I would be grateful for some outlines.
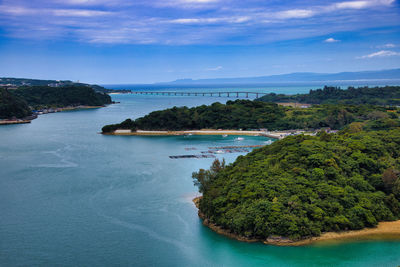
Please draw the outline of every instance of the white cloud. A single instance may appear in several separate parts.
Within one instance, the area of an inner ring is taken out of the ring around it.
[[[44,14],[48,14],[56,16],[75,17],[88,17],[103,16],[113,14],[113,12],[103,11],[84,9],[60,9],[38,8],[29,8],[18,6],[6,6],[2,5],[4,6],[0,6],[0,13],[5,13],[16,16],[35,15]]]
[[[348,1],[346,2],[342,2],[334,4],[334,8],[335,7],[338,9],[360,9],[365,8],[371,5],[370,1]]]
[[[366,55],[359,57],[359,58],[363,59],[379,57],[387,57],[396,56],[400,56],[400,53],[398,52],[386,50],[382,50],[380,51]]]
[[[74,9],[55,9],[50,11],[56,16],[75,17],[91,17],[102,16],[111,15],[112,13],[113,12],[100,11],[94,10]]]
[[[241,23],[249,21],[251,19],[248,17],[219,17],[221,18],[215,17],[217,18],[183,18],[170,20],[168,21],[169,23],[180,24],[205,24],[224,23]]]
[[[161,7],[161,8],[165,7],[169,7],[183,9],[198,9],[207,8],[211,6],[215,6],[221,0],[162,0],[160,1],[148,1],[148,3],[146,4],[156,7]]]
[[[324,42],[328,43],[332,43],[339,42],[341,41],[333,38],[326,38],[328,39],[324,40]]]
[[[28,8],[21,6],[14,6],[0,5],[0,13],[4,13],[12,15],[22,15],[35,14],[37,10]]]
[[[335,36],[336,32],[351,31],[367,27],[380,27],[397,25],[398,14],[389,8],[382,9],[382,14],[374,14],[381,10],[377,7],[386,7],[393,4],[395,0],[364,0],[354,1],[336,0],[341,2],[311,5],[304,2],[300,5],[293,4],[291,9],[286,9],[286,5],[275,4],[270,6],[262,4],[260,0],[245,1],[233,0],[138,0],[131,1],[120,0],[0,0],[0,20],[7,35],[19,38],[46,38],[54,36],[72,38],[80,42],[113,43],[205,44],[241,43],[245,42],[257,44],[274,41],[326,36],[324,42],[329,43],[340,42],[328,36]],[[378,50],[393,50],[393,44],[388,44],[375,48]],[[361,8],[370,9],[367,14],[359,12]]]
[[[95,5],[104,3],[104,1],[94,0],[63,0],[58,2],[63,3],[75,5]]]
[[[194,3],[207,3],[218,2],[218,0],[182,0],[179,2]]]
[[[207,71],[218,71],[224,68],[222,66],[218,66],[214,68],[209,68],[205,70]]]
[[[274,16],[280,19],[284,19],[301,18],[307,18],[312,16],[316,13],[312,10],[302,9],[291,9],[293,10],[289,10],[278,12]]]
[[[393,48],[397,47],[397,45],[390,43],[386,43],[388,44],[385,44],[377,47],[380,48]]]
[[[204,24],[220,22],[221,20],[221,18],[180,18],[182,19],[177,19],[171,20],[168,22],[179,24]]]
[[[348,1],[336,3],[330,6],[331,8],[336,9],[361,9],[370,7],[375,6],[388,6],[395,2],[395,0],[367,0],[363,1]]]

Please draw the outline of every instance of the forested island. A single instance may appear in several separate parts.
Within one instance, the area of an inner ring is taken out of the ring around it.
[[[268,103],[260,101],[240,100],[229,101],[225,104],[217,103],[190,108],[186,107],[175,107],[165,110],[152,112],[145,116],[134,120],[128,119],[119,124],[107,125],[102,128],[102,133],[112,133],[118,129],[124,129],[134,131],[139,130],[167,130],[172,131],[187,130],[210,129],[242,129],[244,130],[253,129],[284,130],[293,129],[318,129],[326,127],[333,129],[340,129],[353,122],[362,122],[366,123],[366,127],[377,129],[387,124],[399,125],[397,110],[396,107],[388,107],[365,105],[335,105],[331,104],[315,105],[309,108],[296,108],[283,106],[273,103]]]
[[[371,88],[367,87],[358,87],[360,88],[349,87],[346,89],[342,89],[339,87],[330,87],[326,86],[322,89],[310,90],[308,94],[303,94],[289,95],[272,93],[264,96],[258,99],[259,101],[270,102],[293,102],[315,104],[352,104],[350,105],[359,104],[384,105],[400,105],[400,86],[395,86],[375,87]]]
[[[199,215],[204,219],[204,223],[219,232],[241,240],[256,240],[272,244],[284,244],[321,235],[320,233],[362,229],[375,226],[381,221],[399,220],[400,214],[400,128],[387,126],[386,130],[374,131],[366,131],[359,127],[357,122],[346,127],[338,134],[329,134],[322,132],[317,136],[290,136],[240,157],[232,164],[225,166],[224,162],[215,161],[209,170],[202,169],[192,175],[203,196],[198,203]]]
[[[92,88],[87,86],[80,86],[74,85],[58,87],[53,87],[45,85],[47,86],[22,86],[17,89],[0,89],[0,119],[25,119],[32,114],[32,111],[39,111],[45,109],[55,109],[72,108],[88,106],[102,106],[112,103],[111,98],[108,94],[97,92]]]

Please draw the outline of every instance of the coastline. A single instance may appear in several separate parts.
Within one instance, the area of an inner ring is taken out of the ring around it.
[[[51,113],[67,111],[70,111],[84,109],[92,109],[101,108],[105,106],[78,106],[74,107],[70,106],[72,107],[68,107],[56,108],[55,107],[54,112],[48,112],[43,114]]]
[[[32,123],[30,122],[38,117],[36,116],[52,113],[54,113],[66,111],[83,110],[88,109],[95,109],[104,107],[106,106],[78,106],[74,107],[70,107],[56,108],[52,109],[52,108],[44,110],[44,111],[37,112],[32,115],[22,119],[9,120],[9,119],[4,120],[0,120],[0,125],[8,125],[19,124],[23,124]]]
[[[328,243],[346,241],[371,240],[400,240],[400,220],[388,222],[380,222],[376,228],[367,228],[360,230],[354,230],[338,232],[327,232],[320,235],[322,236],[308,238],[297,241],[294,241],[287,238],[277,237],[273,237],[265,239],[249,238],[243,237],[232,233],[228,230],[221,227],[210,222],[200,210],[198,210],[198,216],[203,220],[203,224],[217,233],[239,241],[254,243],[252,242],[261,242],[267,245],[284,246],[303,246],[317,243],[321,244],[324,243]],[[202,197],[202,196],[193,199],[194,204],[198,209],[199,201]]]
[[[277,139],[281,139],[293,133],[293,131],[284,131],[274,132],[258,131],[224,130],[207,129],[197,130],[173,131],[155,131],[137,130],[136,132],[132,132],[129,130],[125,130],[119,129],[114,132],[110,133],[101,133],[107,135],[115,135],[138,136],[167,136],[190,135],[233,135],[256,136],[263,136],[272,138]]]
[[[21,124],[31,123],[31,120],[1,120],[0,123],[0,125],[6,125]]]

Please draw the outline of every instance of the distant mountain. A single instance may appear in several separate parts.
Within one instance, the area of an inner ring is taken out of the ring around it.
[[[192,80],[194,79],[182,79],[171,82],[163,83],[162,84],[190,85],[201,84],[255,84],[278,83],[303,82],[331,82],[336,81],[340,82],[347,81],[374,80],[400,80],[400,69],[391,69],[387,70],[370,71],[352,72],[330,73],[320,73],[302,72],[278,75],[254,77],[230,78],[202,79]]]

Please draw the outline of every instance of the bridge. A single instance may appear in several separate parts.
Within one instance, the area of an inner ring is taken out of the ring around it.
[[[221,92],[188,92],[166,91],[131,91],[131,94],[150,95],[154,95],[175,96],[213,96],[224,97],[222,96],[229,97],[234,97],[239,98],[239,96],[245,97],[248,98],[253,95],[257,98],[261,96],[269,94],[270,93],[254,92],[237,91]]]

